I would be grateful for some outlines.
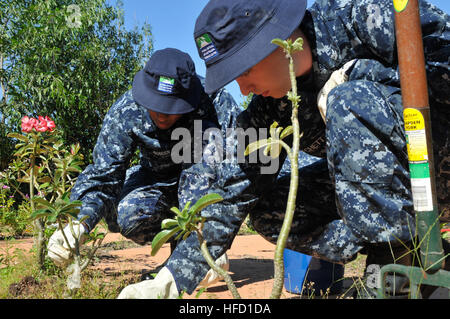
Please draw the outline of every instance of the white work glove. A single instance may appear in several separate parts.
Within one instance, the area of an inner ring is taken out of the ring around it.
[[[207,288],[206,287],[210,286],[223,279],[223,277],[221,276],[216,272],[212,269],[210,269],[207,273],[202,281],[200,282],[199,286]],[[226,253],[225,253],[216,260],[215,263],[220,267],[226,271],[230,270],[229,269],[229,261],[227,256]]]
[[[119,295],[117,299],[176,299],[179,295],[174,278],[168,268],[164,267],[159,272],[153,280],[146,280],[139,283],[130,285],[124,288]],[[216,272],[210,269],[200,284],[205,287],[214,283],[222,279]],[[224,270],[228,271],[229,267],[228,255],[224,254],[216,260],[216,264],[223,268]]]
[[[176,299],[179,295],[174,278],[168,268],[163,267],[156,276],[153,280],[146,280],[139,283],[127,286],[122,290],[117,299]]]
[[[48,256],[56,265],[60,267],[64,267],[68,265],[71,261],[73,257],[71,252],[68,246],[61,230],[57,230],[50,238],[48,244]],[[82,224],[77,221],[72,221],[74,233],[78,240],[80,245],[84,243],[87,238],[86,230]],[[63,230],[68,240],[70,247],[74,248],[75,244],[75,238],[68,224]]]

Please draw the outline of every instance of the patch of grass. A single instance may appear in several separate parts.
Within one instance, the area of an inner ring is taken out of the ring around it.
[[[366,259],[367,255],[362,254],[358,254],[357,258],[351,262],[347,263],[345,267],[344,277],[362,277],[364,273]]]
[[[9,286],[14,283],[19,281],[23,278],[27,276],[32,276],[33,272],[35,272],[35,262],[31,256],[25,254],[22,250],[17,249],[13,249],[12,246],[13,242],[12,240],[11,245],[8,243],[6,247],[0,252],[0,299],[11,298],[13,297],[9,294]]]
[[[238,232],[238,235],[252,235],[259,234],[253,228],[250,221],[248,215],[242,224]]]
[[[64,272],[55,266],[50,261],[46,260],[45,271],[40,271],[35,262],[34,251],[24,252],[17,249],[14,253],[14,261],[9,264],[2,263],[0,270],[0,299],[103,299],[112,299],[116,298],[122,289],[129,283],[125,276],[115,276],[106,280],[105,275],[101,270],[89,269],[83,272],[81,288],[72,292],[68,291]]]
[[[100,249],[105,252],[117,250],[121,250],[131,248],[141,247],[142,246],[138,244],[128,240],[124,240],[120,241],[110,242],[105,244],[104,245],[103,243],[99,249],[100,251]]]

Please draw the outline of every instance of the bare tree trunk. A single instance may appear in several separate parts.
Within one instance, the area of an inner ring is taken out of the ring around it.
[[[34,238],[36,249],[36,260],[41,270],[44,268],[45,252],[45,242],[44,227],[44,223],[42,218],[38,218],[33,222],[34,226]],[[31,158],[30,181],[30,188],[29,186],[31,209],[33,213],[35,211],[34,198],[34,178],[35,180],[34,172],[36,148],[37,148],[36,141],[33,149],[33,153]]]
[[[35,238],[34,240],[36,248],[36,259],[39,266],[42,270],[44,268],[45,254],[45,242],[44,229],[44,225],[43,220],[41,218],[34,220],[35,234]]]

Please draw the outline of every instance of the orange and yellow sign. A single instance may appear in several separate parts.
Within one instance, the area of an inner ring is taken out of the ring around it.
[[[404,118],[405,128],[407,139],[407,148],[409,160],[411,162],[422,162],[428,160],[427,144],[426,140],[425,121],[421,112],[416,109],[410,108],[406,108],[404,111]]]

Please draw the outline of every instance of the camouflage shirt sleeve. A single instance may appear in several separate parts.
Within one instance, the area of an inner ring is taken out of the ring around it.
[[[353,47],[359,58],[372,58],[384,64],[398,68],[394,10],[392,1],[383,0],[386,4],[373,0],[365,0],[363,1],[356,1],[356,3],[351,11],[351,17],[354,22],[355,37],[349,42]],[[450,80],[447,78],[449,70],[450,42],[450,16],[426,1],[420,0],[419,5],[424,50],[430,95],[437,101],[441,103],[448,103],[448,93],[450,90]],[[355,45],[356,42],[360,42],[361,46]]]
[[[398,69],[394,9],[392,0],[318,0],[308,9],[300,26],[307,36],[312,45],[314,58],[314,68],[317,75],[317,84],[319,88],[323,86],[333,71],[339,69],[347,62],[354,59],[372,59],[380,62],[384,65]],[[434,86],[442,86],[442,77],[448,70],[449,42],[449,15],[424,0],[419,0],[427,73],[432,92],[438,93],[439,99],[446,99],[443,92],[448,92],[448,81],[446,86],[447,90],[439,89]]]
[[[83,203],[78,218],[88,217],[85,221],[90,231],[100,220],[104,215],[106,210],[115,209],[115,202],[121,191],[127,167],[132,156],[136,148],[136,144],[133,138],[133,131],[140,128],[142,121],[142,111],[136,105],[131,98],[129,92],[115,102],[106,115],[93,152],[93,163],[87,166],[86,168],[78,178],[71,195],[71,200],[81,200]]]

